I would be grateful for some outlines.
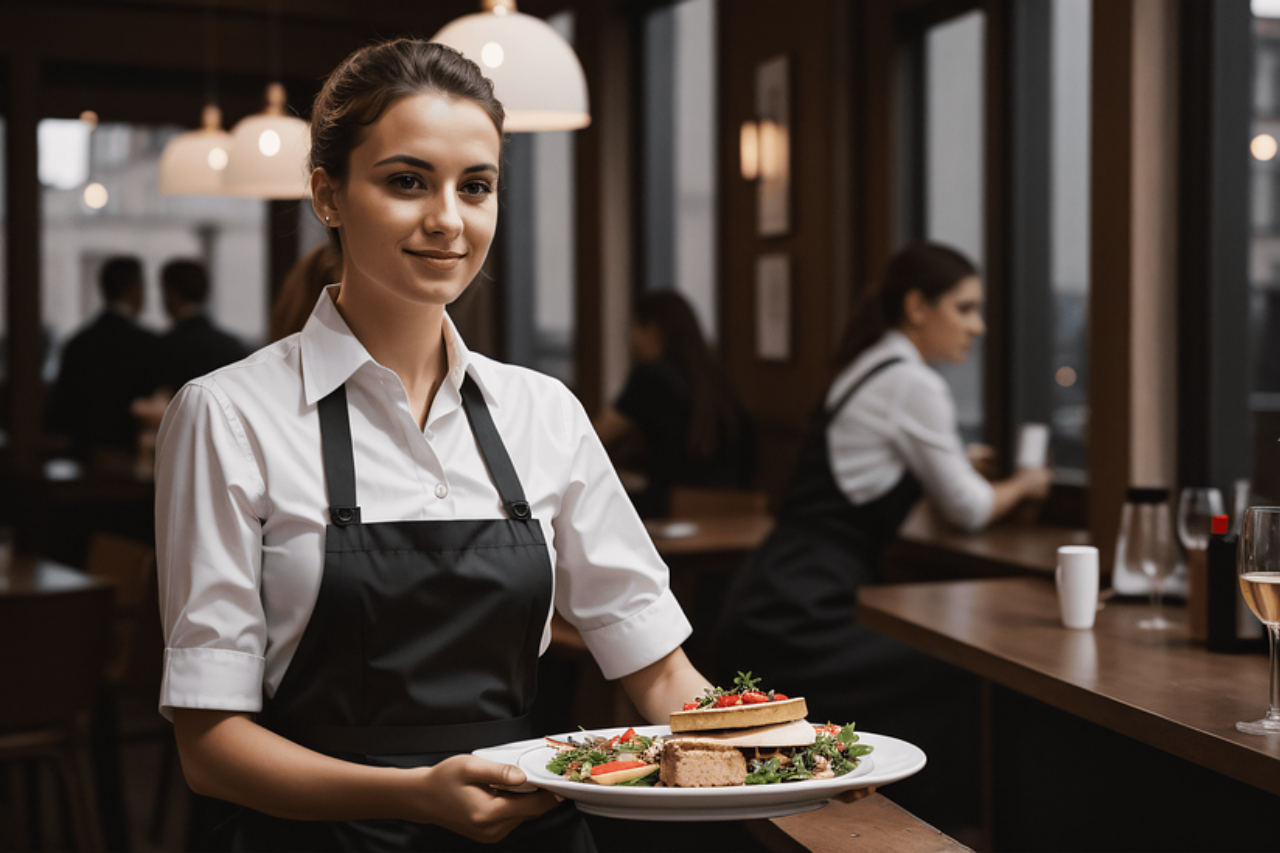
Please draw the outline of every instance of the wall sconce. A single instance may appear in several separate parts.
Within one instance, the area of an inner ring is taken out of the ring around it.
[[[758,121],[745,121],[740,128],[740,165],[742,177],[750,182],[759,179],[769,180],[778,178],[786,174],[789,141],[786,129],[773,120],[766,119]]]
[[[747,121],[742,123],[740,130],[740,168],[743,179],[749,181],[754,181],[759,177],[760,169],[759,130],[756,121]]]

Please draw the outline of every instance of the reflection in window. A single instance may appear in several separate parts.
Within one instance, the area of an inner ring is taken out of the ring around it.
[[[207,310],[216,323],[255,347],[264,341],[267,328],[267,288],[266,203],[250,199],[204,196],[162,196],[158,190],[158,161],[166,143],[182,129],[114,123],[92,126],[78,120],[45,119],[38,126],[41,209],[42,320],[48,345],[44,367],[46,382],[56,378],[58,351],[68,338],[103,308],[97,274],[106,257],[131,254],[142,262],[146,283],[145,305],[138,321],[159,332],[169,326],[160,298],[159,271],[166,262],[180,257],[203,261],[210,273],[211,289]]]
[[[1254,3],[1254,28],[1252,119],[1248,154],[1241,152],[1250,162],[1249,325],[1251,384],[1250,405],[1258,438],[1252,476],[1255,493],[1271,496],[1280,495],[1280,457],[1276,454],[1274,437],[1280,427],[1280,196],[1276,182],[1280,179],[1280,163],[1277,157],[1277,143],[1280,139],[1280,17],[1280,9]]]
[[[642,244],[645,289],[675,289],[689,299],[709,340],[718,338],[716,305],[715,130],[715,0],[686,0],[651,11],[646,17],[644,37],[644,236]]]
[[[925,33],[923,58],[924,112],[923,237],[952,246],[973,260],[981,270],[984,265],[985,170],[984,165],[984,90],[983,86],[985,15],[977,10],[932,27]],[[950,383],[956,403],[959,427],[966,441],[980,441],[983,433],[983,347],[979,339],[962,365],[935,364]]]

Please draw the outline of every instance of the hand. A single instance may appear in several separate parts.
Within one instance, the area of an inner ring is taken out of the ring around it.
[[[420,799],[421,813],[413,818],[419,822],[436,824],[478,842],[494,843],[505,837],[521,823],[538,816],[555,807],[559,799],[550,792],[517,793],[495,790],[494,785],[513,787],[523,784],[527,779],[526,774],[517,767],[467,755],[458,755],[425,769],[427,783]]]
[[[966,447],[966,454],[970,462],[978,473],[988,480],[996,480],[999,474],[997,453],[993,447],[983,444],[971,444]]]
[[[1053,478],[1052,468],[1020,468],[1016,475],[1022,487],[1022,498],[1035,500],[1047,498],[1052,486]]]

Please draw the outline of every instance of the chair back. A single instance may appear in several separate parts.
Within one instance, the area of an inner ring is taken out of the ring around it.
[[[682,487],[673,487],[670,494],[669,515],[673,518],[687,518],[756,515],[762,515],[768,513],[768,495],[762,491],[739,489]]]
[[[68,725],[92,711],[104,678],[114,594],[111,586],[95,585],[67,591],[0,595],[0,696],[0,733]]]
[[[158,585],[154,547],[146,543],[109,533],[95,533],[91,541],[85,563],[85,571],[92,576],[108,581],[116,590],[110,661],[107,675],[113,683],[128,681],[143,682],[137,686],[149,689],[153,679],[155,690],[159,689],[159,674],[163,656],[163,643],[158,604]]]

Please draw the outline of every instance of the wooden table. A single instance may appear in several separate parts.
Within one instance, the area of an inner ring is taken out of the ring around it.
[[[751,514],[747,515],[719,515],[649,521],[646,525],[659,552],[664,558],[728,554],[740,557],[760,546],[773,527],[776,520],[769,514]]]
[[[1129,806],[1130,830],[1143,838],[1167,830],[1166,838],[1202,831],[1234,833],[1178,849],[1254,849],[1239,840],[1271,832],[1262,817],[1280,805],[1280,737],[1245,735],[1235,730],[1236,721],[1259,718],[1266,710],[1270,666],[1263,655],[1217,655],[1189,642],[1184,623],[1167,632],[1150,632],[1136,626],[1151,611],[1147,604],[1111,600],[1099,611],[1094,629],[1078,632],[1061,627],[1054,585],[1048,578],[1025,577],[867,587],[860,592],[859,618],[870,627],[980,676],[990,683],[985,737],[992,746],[986,763],[1004,767],[1005,784],[989,794],[988,809],[1002,809],[1005,820],[1014,822],[1030,800],[1059,822],[1122,802]],[[1191,791],[1195,799],[1170,810],[1168,799]],[[1018,789],[1041,784],[1050,794],[1021,795]],[[1001,818],[987,815],[987,823],[999,832]],[[1059,781],[1048,777],[1076,771],[1078,775]],[[1020,830],[1035,833],[1034,822],[1025,821]],[[1173,620],[1185,619],[1177,608],[1170,608]]]
[[[60,592],[107,585],[107,582],[53,561],[31,556],[23,555],[15,557],[7,571],[0,573],[0,595],[28,595]]]
[[[885,558],[887,580],[936,580],[963,577],[985,577],[1052,573],[1057,563],[1056,551],[1059,546],[1092,544],[1087,530],[1007,519],[977,532],[961,531],[941,520],[927,502],[921,501],[904,521],[896,540],[886,547]]]
[[[898,853],[959,853],[970,849],[926,823],[879,794],[875,794],[850,802],[836,800],[817,811],[766,820],[748,822],[750,831],[768,849],[777,853],[844,853],[868,853],[872,851],[894,851]]]

